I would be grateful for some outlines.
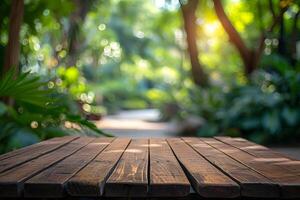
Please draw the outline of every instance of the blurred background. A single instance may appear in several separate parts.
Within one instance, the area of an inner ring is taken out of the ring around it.
[[[0,67],[1,71],[0,88],[0,153],[2,153],[49,138],[71,134],[77,134],[126,137],[195,136],[209,137],[219,135],[243,137],[259,143],[275,145],[288,145],[292,147],[300,141],[300,59],[300,0],[121,0],[2,0],[0,7]]]

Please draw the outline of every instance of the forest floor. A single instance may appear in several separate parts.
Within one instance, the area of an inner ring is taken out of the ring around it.
[[[177,136],[178,131],[175,124],[171,122],[159,122],[160,114],[157,109],[147,109],[143,110],[122,111],[115,115],[110,115],[106,116],[101,120],[96,122],[96,125],[103,130],[117,137],[131,137],[135,138],[148,137],[168,137]],[[274,150],[280,152],[289,156],[300,160],[300,147],[279,146],[281,147],[269,147]]]

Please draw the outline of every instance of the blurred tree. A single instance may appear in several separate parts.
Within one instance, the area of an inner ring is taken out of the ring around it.
[[[24,9],[24,1],[22,0],[12,0],[11,5],[11,9],[9,21],[9,25],[8,42],[6,48],[5,55],[5,59],[4,63],[3,72],[7,72],[10,68],[14,67],[18,69],[19,62],[20,46],[19,37],[20,39],[20,31],[23,17]]]
[[[299,35],[299,30],[298,21],[300,14],[300,8],[297,13],[295,15],[293,20],[293,24],[291,38],[291,43],[290,41],[291,49],[291,64],[294,65],[296,64],[297,60],[297,38],[298,40],[300,36]]]
[[[191,73],[194,83],[199,86],[206,86],[208,82],[208,79],[200,62],[198,58],[199,53],[198,52],[197,44],[196,23],[196,17],[195,13],[197,9],[198,4],[198,0],[190,0],[186,3],[180,2],[182,14],[183,15],[184,27],[186,33],[187,47],[190,59],[191,67]]]
[[[74,11],[71,15],[69,20],[70,25],[68,35],[69,42],[68,57],[68,66],[73,66],[75,65],[78,58],[78,54],[82,46],[82,44],[80,40],[80,28],[82,24],[83,24],[87,14],[92,4],[92,0],[74,0],[75,7],[76,7]]]
[[[277,16],[274,10],[272,1],[270,4],[270,9],[272,13],[273,18],[272,23],[268,29],[264,30],[261,26],[261,34],[256,48],[248,48],[236,29],[232,24],[225,12],[222,4],[220,0],[213,0],[216,14],[222,25],[225,30],[229,36],[230,40],[237,49],[243,61],[245,74],[248,75],[252,73],[256,69],[262,55],[265,45],[265,41],[267,33],[272,32],[275,27],[278,23],[281,23],[280,33],[280,38],[283,37],[284,32],[283,25],[284,27],[283,20],[283,16],[289,6],[289,2],[288,0],[283,3],[281,3],[285,1],[283,0],[280,1],[280,12]],[[282,47],[279,46],[279,52],[285,51],[280,49],[284,49],[283,39],[279,39]]]

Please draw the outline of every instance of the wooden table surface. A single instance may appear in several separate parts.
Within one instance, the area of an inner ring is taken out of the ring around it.
[[[87,197],[139,197],[154,198],[167,197],[172,198],[194,196],[209,198],[239,198],[243,197],[266,198],[300,198],[300,162],[284,156],[265,147],[240,138],[221,137],[209,138],[149,138],[141,139],[119,138],[99,138],[72,136],[67,136],[41,142],[0,156],[0,197],[33,198]]]

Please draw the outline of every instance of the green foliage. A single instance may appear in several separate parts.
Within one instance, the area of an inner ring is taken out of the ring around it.
[[[1,145],[0,152],[4,152],[20,147],[37,142],[37,141],[53,137],[72,134],[89,134],[110,136],[109,135],[100,130],[92,123],[82,117],[75,112],[71,110],[73,101],[67,94],[59,93],[54,89],[49,89],[47,82],[41,81],[39,77],[34,76],[29,73],[22,73],[18,76],[14,77],[14,70],[11,70],[0,79],[0,98],[8,100],[10,99],[16,102],[15,106],[9,106],[0,101],[0,141]]]
[[[198,57],[209,77],[211,87],[204,89],[195,88],[191,79],[189,58],[186,54],[186,42],[179,2],[175,0],[135,1],[131,0],[93,1],[86,16],[72,32],[72,36],[77,36],[75,65],[69,67],[70,28],[75,15],[78,11],[76,1],[68,0],[47,1],[43,0],[26,0],[24,16],[20,34],[21,53],[20,58],[20,71],[34,71],[40,79],[25,72],[13,80],[11,75],[0,83],[1,95],[12,97],[16,102],[15,108],[0,103],[0,142],[7,145],[1,151],[5,151],[43,139],[68,133],[89,132],[100,132],[94,125],[84,119],[87,115],[95,115],[99,117],[125,109],[160,108],[163,120],[178,118],[181,121],[191,115],[197,115],[204,119],[204,125],[196,134],[203,136],[211,136],[222,133],[233,136],[243,136],[259,141],[278,141],[282,138],[298,137],[299,127],[299,61],[290,66],[292,54],[289,47],[293,44],[287,43],[286,56],[277,55],[280,30],[276,26],[273,32],[267,34],[266,44],[260,65],[262,70],[258,72],[249,80],[243,73],[243,63],[237,51],[228,40],[228,37],[217,18],[211,0],[200,1],[197,10],[197,45],[199,52]],[[279,0],[265,1],[258,0],[250,1],[222,0],[226,13],[249,48],[256,47],[262,29],[267,29],[272,23],[273,18],[268,4],[273,2],[275,13],[279,13]],[[9,16],[11,1],[3,0],[0,9],[0,63],[4,63],[4,50],[8,40]],[[284,38],[287,42],[292,36],[293,20],[299,9],[299,0],[293,2],[293,4],[284,15]],[[71,122],[81,126],[81,131],[74,127]]]
[[[1,79],[0,84],[0,97],[9,97],[19,101],[23,103],[26,103],[41,107],[46,106],[47,103],[51,102],[51,98],[50,94],[52,93],[52,90],[42,90],[41,87],[45,87],[48,83],[39,81],[39,77],[37,77],[29,76],[29,72],[23,73],[19,76],[15,77],[14,78],[15,70],[11,70],[5,74]]]
[[[187,109],[194,108],[192,112],[204,118],[207,122],[199,129],[198,136],[211,136],[221,134],[233,136],[240,136],[248,138],[257,142],[280,142],[284,139],[285,142],[292,142],[300,137],[300,73],[289,65],[283,72],[276,69],[270,70],[259,70],[254,73],[249,83],[245,85],[233,85],[228,91],[223,89],[218,86],[208,89],[204,89],[200,91],[194,97],[193,105],[189,105]]]

